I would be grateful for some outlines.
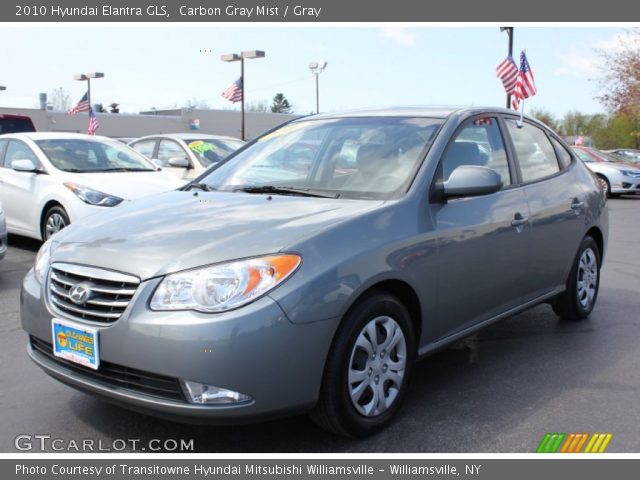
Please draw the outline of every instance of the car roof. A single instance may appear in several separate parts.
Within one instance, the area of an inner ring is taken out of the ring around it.
[[[186,140],[204,140],[208,139],[227,140],[236,141],[240,142],[241,140],[237,138],[229,136],[207,134],[201,133],[202,134],[194,133],[160,133],[158,134],[154,134],[132,139],[132,141],[137,141],[142,139],[151,138],[164,138]]]
[[[351,110],[342,112],[322,114],[303,117],[300,119],[323,119],[357,117],[420,117],[445,119],[455,113],[472,115],[477,114],[481,114],[485,112],[513,114],[518,112],[500,107],[482,106],[394,106],[390,107],[385,107]],[[525,118],[532,119],[526,115]]]
[[[7,137],[11,137],[29,139],[34,141],[41,140],[64,139],[106,140],[112,140],[107,137],[101,136],[92,136],[85,134],[66,132],[22,132],[18,133],[9,133],[4,135]]]

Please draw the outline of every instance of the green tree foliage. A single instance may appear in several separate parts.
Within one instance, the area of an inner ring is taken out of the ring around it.
[[[529,115],[535,118],[548,126],[553,130],[557,131],[559,126],[557,120],[551,112],[543,108],[533,109],[529,110]]]
[[[293,112],[292,106],[286,98],[283,93],[278,93],[274,96],[271,107],[271,112],[276,113],[283,113],[287,114]]]

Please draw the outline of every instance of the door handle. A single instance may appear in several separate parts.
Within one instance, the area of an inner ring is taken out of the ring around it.
[[[571,205],[571,209],[575,210],[579,210],[580,209],[584,206],[584,202],[577,199],[574,199]]]
[[[519,213],[514,214],[514,218],[511,222],[511,226],[518,228],[524,225],[528,222],[528,217],[524,217]]]

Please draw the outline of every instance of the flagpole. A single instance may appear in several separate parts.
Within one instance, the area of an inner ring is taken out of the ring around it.
[[[245,139],[245,95],[246,89],[244,77],[244,55],[241,54],[241,86],[242,90],[241,101],[241,140],[244,141]]]
[[[514,27],[508,27],[508,31],[509,42],[508,51],[509,57],[513,57],[513,41]],[[511,94],[507,94],[506,108],[508,109],[510,108],[511,100]]]
[[[508,56],[512,59],[513,53],[513,41],[514,27],[500,27],[501,31],[506,31],[509,39],[508,44]],[[507,110],[511,108],[511,94],[507,93],[506,106]]]

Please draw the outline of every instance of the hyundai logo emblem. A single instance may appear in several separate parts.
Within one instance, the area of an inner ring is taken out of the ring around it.
[[[72,287],[69,292],[69,297],[72,302],[77,305],[84,305],[88,301],[90,297],[92,292],[90,284],[86,283],[81,283]]]

